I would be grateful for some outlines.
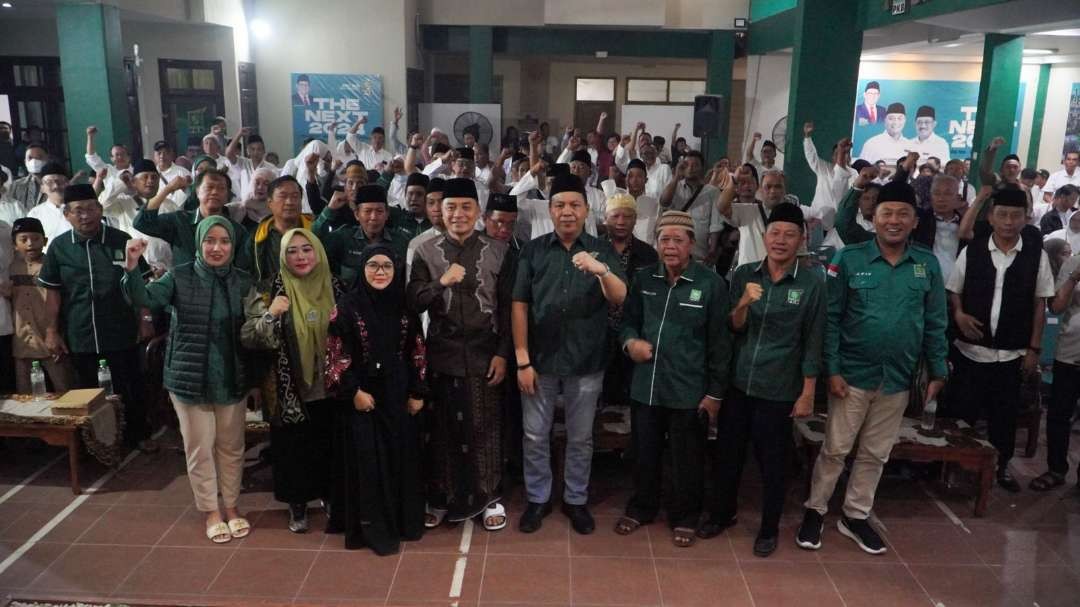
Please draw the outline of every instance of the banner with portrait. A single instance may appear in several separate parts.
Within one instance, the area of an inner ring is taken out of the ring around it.
[[[1068,111],[1062,155],[1072,152],[1080,152],[1080,83],[1073,83]]]
[[[367,121],[357,133],[366,142],[372,128],[383,124],[382,85],[380,75],[293,73],[291,77],[291,97],[293,124],[293,148],[299,152],[305,139],[314,137],[326,141],[328,130],[336,123],[335,132],[338,142],[343,139],[348,128],[363,116],[367,116]]]
[[[979,91],[979,82],[908,80],[859,79],[852,136],[854,157],[863,158],[871,162],[882,160],[891,165],[909,151],[919,151],[921,164],[933,155],[944,163],[951,158],[971,158]],[[1019,126],[1025,87],[1021,82],[1010,151],[1015,151],[1019,136]]]

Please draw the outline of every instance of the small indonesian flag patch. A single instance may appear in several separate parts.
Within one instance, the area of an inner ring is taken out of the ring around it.
[[[827,267],[827,275],[834,278],[838,276],[839,270],[839,266],[835,264],[829,264]]]

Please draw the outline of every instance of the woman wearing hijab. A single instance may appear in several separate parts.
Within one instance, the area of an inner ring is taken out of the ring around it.
[[[1072,249],[1069,243],[1063,238],[1055,238],[1048,235],[1043,243],[1043,247],[1047,254],[1052,273],[1056,281],[1063,263],[1072,255]]]
[[[418,540],[423,534],[425,505],[421,477],[419,428],[415,415],[421,410],[426,392],[426,353],[418,317],[406,311],[404,265],[389,246],[378,242],[365,248],[361,255],[363,273],[355,288],[340,300],[331,315],[327,345],[327,388],[334,391],[340,399],[334,430],[335,471],[328,533],[344,532],[347,550],[367,546],[380,555],[397,553],[400,540]]]
[[[282,170],[281,175],[293,175],[302,186],[308,183],[308,178],[311,170],[306,159],[313,154],[319,158],[314,175],[316,181],[321,177],[325,177],[328,173],[328,167],[333,158],[333,151],[327,144],[320,140],[316,139],[307,143],[296,157],[286,162],[285,166]],[[312,201],[310,201],[305,186],[303,194],[302,212],[306,214],[312,214]]]
[[[289,530],[297,534],[308,531],[307,502],[320,498],[329,503],[329,473],[332,460],[331,450],[333,409],[325,387],[325,353],[330,314],[337,297],[341,296],[341,286],[331,275],[325,252],[319,240],[308,229],[296,228],[284,233],[280,250],[280,272],[272,279],[268,293],[253,294],[245,303],[247,319],[242,330],[242,343],[251,349],[273,350],[271,379],[274,385],[267,408],[270,413],[274,492],[276,500],[289,504]]]
[[[1080,211],[1070,211],[1067,215],[1064,223],[1064,227],[1048,234],[1044,238],[1044,249],[1051,240],[1058,239],[1066,242],[1071,254],[1080,251]],[[1048,252],[1052,266],[1055,262],[1054,257]],[[1059,259],[1057,262],[1059,268],[1063,259]]]
[[[269,186],[277,177],[276,171],[265,167],[261,167],[253,171],[248,189],[248,195],[245,200],[230,202],[226,206],[232,219],[246,228],[250,233],[254,234],[263,220],[272,214],[268,203],[269,195]]]
[[[143,239],[128,241],[125,274],[122,284],[125,295],[137,307],[172,311],[164,371],[164,384],[174,405],[184,443],[189,477],[197,508],[206,515],[206,536],[216,544],[249,535],[251,524],[238,512],[237,503],[240,494],[244,448],[245,414],[244,398],[250,387],[240,335],[245,318],[243,303],[252,291],[253,280],[247,272],[233,265],[235,235],[230,220],[216,214],[200,221],[196,229],[196,261],[176,266],[159,280],[146,284],[139,273],[137,262],[147,244]],[[224,513],[223,519],[218,501],[220,491]]]

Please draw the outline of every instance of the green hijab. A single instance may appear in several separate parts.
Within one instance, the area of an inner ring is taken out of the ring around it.
[[[215,215],[203,219],[197,224],[195,237],[196,255],[196,266],[204,270],[220,276],[227,274],[231,270],[236,254],[237,244],[234,229],[230,221],[223,216]],[[233,245],[227,263],[220,267],[212,267],[205,263],[203,256],[202,243],[210,229],[219,224],[226,230]]]
[[[329,317],[335,302],[328,259],[323,246],[317,237],[309,230],[302,228],[294,228],[286,232],[282,237],[279,254],[280,274],[289,303],[289,308],[299,356],[299,363],[303,382],[310,387],[318,378],[318,360],[325,355]],[[296,276],[289,269],[286,262],[287,248],[294,235],[301,235],[313,246],[317,257],[316,264],[306,276]]]

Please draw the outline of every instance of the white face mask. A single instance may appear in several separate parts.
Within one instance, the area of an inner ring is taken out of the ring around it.
[[[36,174],[40,173],[43,169],[46,164],[44,160],[36,159],[28,159],[25,164],[27,169],[29,173]]]

